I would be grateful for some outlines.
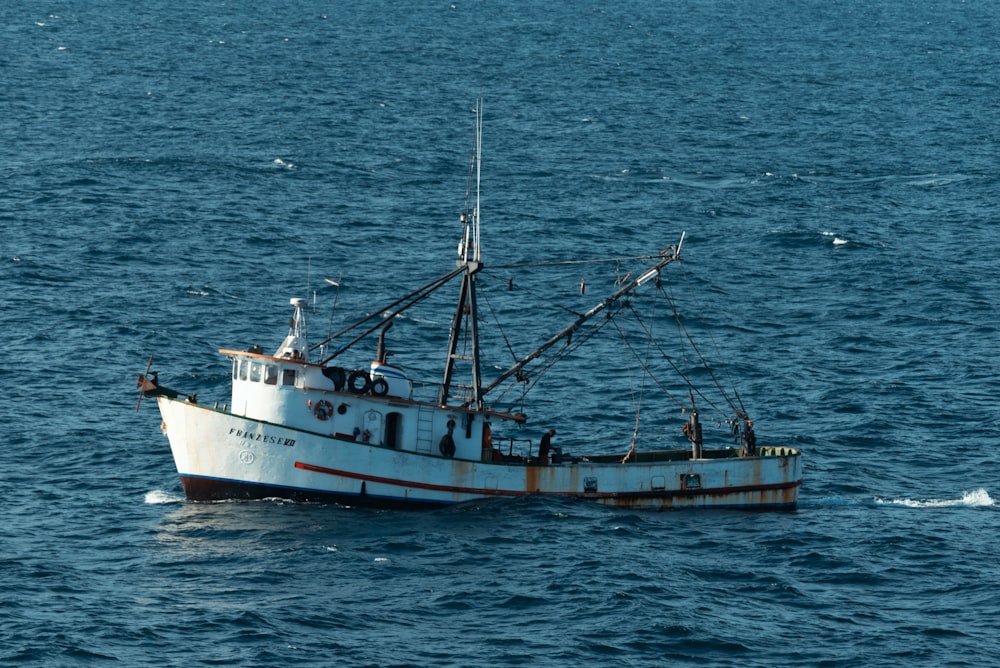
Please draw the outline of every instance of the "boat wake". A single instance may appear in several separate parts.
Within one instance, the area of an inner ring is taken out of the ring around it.
[[[980,507],[992,507],[998,505],[985,488],[979,488],[974,490],[964,491],[959,498],[949,499],[926,499],[902,497],[898,498],[876,497],[867,498],[829,497],[814,499],[799,506],[852,506],[919,508]]]
[[[901,498],[895,499],[875,498],[875,504],[916,508],[972,507],[990,507],[997,505],[984,487],[975,490],[965,491],[959,499],[917,499]]]

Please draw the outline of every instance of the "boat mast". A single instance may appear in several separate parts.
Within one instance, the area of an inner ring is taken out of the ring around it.
[[[473,155],[471,161],[466,206],[460,217],[463,228],[463,238],[459,245],[456,266],[463,271],[459,298],[450,330],[448,350],[443,378],[438,398],[438,405],[446,405],[451,395],[455,365],[458,361],[468,363],[471,367],[471,385],[454,387],[464,390],[463,403],[478,410],[483,408],[478,339],[478,314],[476,294],[476,274],[482,268],[480,241],[480,194],[482,119],[482,98],[477,100],[475,111],[475,134]],[[457,346],[464,333],[467,339],[467,349],[460,353]]]

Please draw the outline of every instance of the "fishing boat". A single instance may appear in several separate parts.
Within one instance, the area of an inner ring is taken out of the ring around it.
[[[150,360],[138,383],[140,397],[155,398],[185,496],[192,502],[274,498],[399,509],[437,508],[455,504],[538,495],[591,502],[617,508],[668,509],[695,508],[793,509],[802,480],[801,455],[796,448],[757,442],[754,425],[738,398],[716,423],[719,441],[706,444],[701,416],[703,397],[684,368],[675,362],[669,364],[680,380],[649,385],[685,394],[667,437],[648,450],[643,445],[640,414],[621,413],[620,430],[604,429],[597,441],[582,437],[577,420],[562,418],[558,431],[549,424],[528,419],[526,398],[535,385],[528,377],[564,359],[608,324],[637,313],[636,304],[663,296],[669,266],[679,264],[685,236],[655,254],[628,259],[644,263],[641,270],[617,275],[606,297],[571,315],[527,354],[514,356],[510,366],[484,365],[480,338],[487,321],[480,314],[479,281],[489,267],[481,258],[479,197],[482,105],[476,105],[474,144],[455,268],[312,344],[307,333],[308,300],[292,297],[288,332],[273,353],[256,346],[218,351],[231,361],[231,395],[227,402],[202,403],[196,394],[162,386]],[[443,373],[431,381],[420,380],[387,349],[388,330],[396,320],[446,286],[457,286],[457,305],[436,337],[444,348]],[[648,352],[671,359],[646,322],[641,329],[646,356],[635,366],[645,374],[654,374]],[[569,396],[562,407],[574,405]]]

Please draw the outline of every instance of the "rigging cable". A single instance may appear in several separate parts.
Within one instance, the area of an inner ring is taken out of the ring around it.
[[[574,345],[572,339],[543,364],[538,369],[530,383],[525,382],[525,376],[520,373],[515,377],[515,381],[498,395],[492,405],[497,405],[516,384],[522,384],[521,402],[522,407],[527,394],[535,385],[545,372],[567,353],[575,349],[590,338],[593,334],[578,336]],[[579,318],[579,313],[556,302],[549,297],[530,288],[520,287],[520,291],[524,292],[537,303],[545,305],[541,308],[556,308],[567,312],[574,316]],[[500,319],[486,294],[487,290],[480,290],[479,295],[485,299],[499,331],[510,354],[515,362],[519,360],[506,334],[500,325]],[[488,277],[497,281],[499,285],[504,283],[503,278],[490,270],[498,268],[497,264],[491,266],[480,271],[480,277]],[[499,266],[503,268],[520,267],[539,267],[575,263],[568,262],[539,263]],[[611,260],[592,260],[583,262],[606,262]]]
[[[745,418],[747,415],[745,407],[737,390],[731,374],[728,367],[725,363],[719,347],[717,338],[712,334],[712,328],[706,327],[708,337],[715,349],[715,355],[727,377],[731,391],[739,407],[738,409],[732,400],[726,394],[721,385],[715,378],[714,374],[712,374],[713,381],[715,381],[718,388],[723,394],[732,409],[739,415]],[[680,269],[685,281],[687,281],[687,275],[682,265]],[[706,321],[703,314],[699,312],[699,320],[704,324]],[[705,367],[711,372],[706,362]]]
[[[484,290],[480,290],[479,295],[486,303],[497,329],[500,333],[506,347],[508,351],[509,351],[514,362],[518,361],[517,355],[513,350],[512,346],[503,328],[491,301],[489,300],[488,293]]]
[[[609,320],[614,320],[613,315],[609,314],[603,323],[586,329],[578,330],[563,347],[544,359],[544,363],[539,366],[533,374],[532,379],[522,391],[522,400],[533,389],[549,370],[557,362],[583,345],[606,325]],[[500,393],[494,405],[500,401],[514,385],[513,382],[507,389]],[[519,378],[515,377],[515,381],[522,380],[523,376]]]
[[[335,352],[322,359],[320,364],[324,365],[339,354],[381,327],[386,320],[396,316],[432,295],[439,288],[456,276],[465,271],[465,267],[459,267],[450,272],[433,280],[429,283],[405,296],[398,299],[388,306],[373,312],[361,320],[349,325],[325,340],[311,346],[309,350],[314,350],[330,343],[334,339],[355,329],[374,319],[378,318],[377,323],[350,341],[339,346]]]
[[[689,392],[695,393],[708,404],[722,415],[728,417],[726,413],[722,410],[707,396],[703,392],[693,385],[690,379],[670,357],[655,340],[651,338],[651,335],[640,317],[632,311],[639,323],[643,328],[650,339],[661,355],[684,381],[687,384]],[[656,378],[648,365],[645,369],[647,373],[668,398],[670,398],[677,406],[683,410],[687,410],[687,405],[672,395]],[[638,358],[638,353],[633,349],[632,354]]]
[[[712,332],[713,328],[705,327],[708,337],[715,349],[715,356],[719,361],[725,374],[729,382],[729,386],[739,406],[739,410],[727,396],[726,400],[736,413],[736,414],[744,418],[747,416],[746,409],[743,405],[743,400],[736,388],[736,384],[733,380],[733,377],[729,370],[729,366],[723,362],[722,352],[719,348],[719,342]],[[705,323],[705,316],[699,313],[698,317],[704,326]],[[684,276],[686,281],[687,277],[684,267],[680,267],[681,272]],[[720,391],[723,388],[719,387]]]
[[[494,322],[512,359],[516,363],[518,358],[503,327],[494,307],[488,296],[488,291],[482,290],[478,294],[486,303],[492,316]],[[509,387],[501,392],[493,403],[495,406],[515,385],[512,383]],[[524,412],[527,389],[522,387],[520,402],[521,412]]]
[[[691,380],[662,348],[641,316],[629,301],[627,305],[638,323],[644,331],[650,344],[656,347],[662,356],[687,385],[690,393],[695,393],[723,417],[729,418],[725,411],[721,410],[712,400],[693,384]],[[686,337],[692,348],[698,355],[702,365],[711,376],[722,397],[735,412],[736,408],[723,387],[719,384],[707,362],[698,350],[683,324],[674,302],[663,288],[662,281],[657,281],[656,285],[660,293],[671,309],[678,327],[678,331]],[[647,365],[643,366],[650,377],[670,399],[676,403],[682,410],[686,410],[686,406],[669,392],[657,379]],[[638,353],[632,348],[632,354],[640,360]]]
[[[615,325],[618,330],[623,342],[633,354],[645,372],[641,377],[638,401],[636,401],[633,392],[633,400],[635,404],[635,417],[634,426],[630,448],[621,461],[621,463],[626,463],[635,453],[639,430],[641,411],[646,378],[652,376],[648,368],[648,364],[653,337],[651,332],[647,329],[647,346],[645,359],[640,359],[616,320]],[[636,313],[629,299],[628,304],[631,311]],[[654,299],[652,307],[654,313],[656,304]],[[629,374],[631,387],[632,382],[630,369]]]
[[[734,411],[738,411],[737,407],[717,378],[714,372],[702,354],[684,325],[679,312],[674,304],[665,293],[661,285],[660,290],[666,300],[671,307],[680,333],[685,337],[688,343],[697,356],[702,366],[706,371],[720,393],[727,403]],[[711,402],[702,392],[695,390],[701,397],[707,401],[718,411],[723,415],[727,415]],[[689,380],[689,388],[693,387]]]

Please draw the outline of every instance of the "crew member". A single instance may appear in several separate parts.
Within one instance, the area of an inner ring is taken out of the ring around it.
[[[448,431],[441,439],[439,443],[439,452],[445,457],[451,458],[455,455],[456,447],[453,436],[455,424],[454,420],[449,420],[447,424]]]
[[[550,429],[542,436],[538,453],[538,465],[549,465],[549,453],[551,449],[551,439],[556,433],[556,429]]]

